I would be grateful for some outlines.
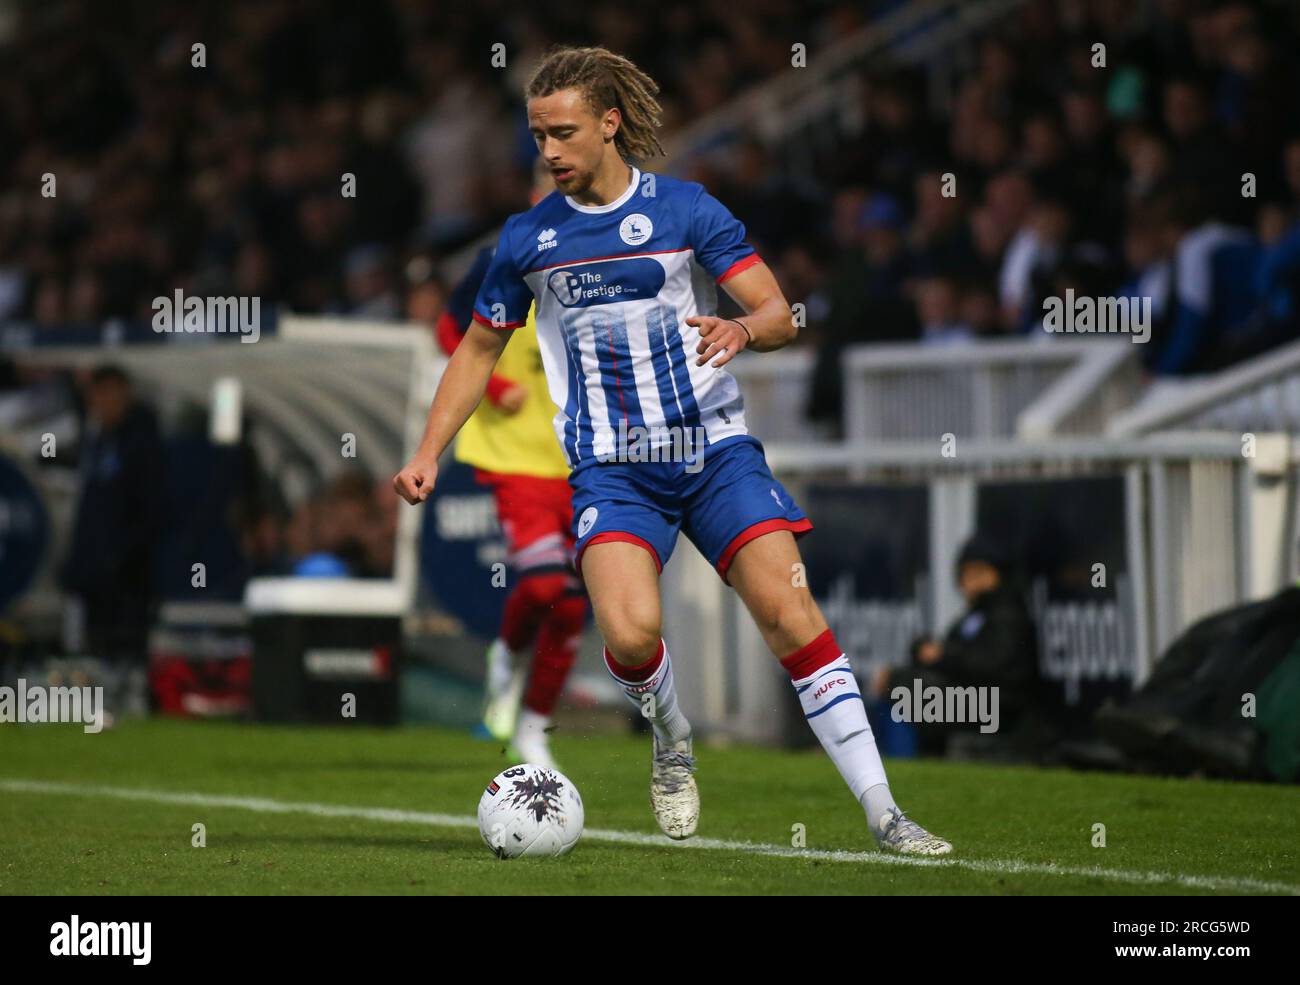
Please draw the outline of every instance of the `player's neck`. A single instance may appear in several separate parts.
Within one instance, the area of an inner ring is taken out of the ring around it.
[[[584,206],[602,206],[611,204],[622,196],[627,190],[632,180],[633,169],[619,157],[615,156],[601,167],[589,188],[583,194],[573,196],[573,200]]]

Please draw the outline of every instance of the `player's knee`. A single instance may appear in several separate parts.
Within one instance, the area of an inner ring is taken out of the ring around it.
[[[617,662],[627,666],[633,666],[644,663],[654,657],[661,639],[658,621],[643,614],[639,616],[630,614],[616,620],[610,625],[603,628],[604,644]]]
[[[815,603],[807,591],[784,592],[767,597],[754,607],[754,617],[762,634],[770,641],[778,641],[787,646],[792,645],[797,646],[816,634],[820,621],[820,615]]]

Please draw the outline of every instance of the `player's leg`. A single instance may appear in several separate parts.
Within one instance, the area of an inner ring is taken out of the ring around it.
[[[567,574],[568,548],[565,531],[545,510],[544,479],[476,470],[476,479],[493,490],[499,521],[507,540],[507,562],[514,574],[514,584],[505,603],[499,635],[488,648],[483,727],[493,738],[503,742],[513,739],[528,677],[532,651],[549,612],[574,589],[574,580]]]
[[[803,578],[800,555],[792,532],[777,529],[748,541],[735,551],[725,575],[747,606],[768,646],[788,671],[809,725],[866,813],[872,833],[883,847],[911,854],[943,854],[952,850],[948,843],[928,833],[899,810],[892,797],[857,682],[848,659],[834,637]]]
[[[549,545],[556,537],[564,553],[557,554],[548,546],[546,556],[538,558],[540,569],[534,569],[534,578],[545,597],[539,600],[544,613],[537,629],[530,670],[514,730],[514,746],[522,760],[551,768],[558,768],[550,752],[549,735],[554,710],[574,665],[586,618],[587,602],[581,583],[572,567],[572,511],[570,486],[565,479],[537,479],[534,484],[536,495],[535,513],[538,532],[551,528],[539,541]]]
[[[769,647],[789,671],[809,724],[866,812],[872,832],[883,845],[903,851],[932,854],[950,851],[950,845],[930,836],[900,813],[892,800],[855,676],[802,578],[795,538],[813,526],[768,468],[759,442],[747,438],[730,440],[713,449],[702,469],[690,480],[682,528],[744,600]]]
[[[586,601],[576,577],[571,572],[550,570],[543,572],[523,572],[515,592],[541,615],[529,640],[507,639],[513,653],[521,655],[517,665],[519,672],[512,679],[510,698],[514,704],[502,703],[500,716],[512,715],[511,743],[518,759],[541,766],[558,769],[550,751],[548,735],[554,710],[575,661],[586,613]],[[531,651],[531,658],[522,658]]]
[[[676,839],[688,838],[697,829],[700,799],[693,774],[695,769],[690,724],[678,704],[669,653],[662,638],[658,556],[651,547],[628,540],[624,534],[610,533],[604,539],[594,538],[582,548],[581,569],[598,627],[605,642],[604,653],[607,669],[636,709],[651,722],[653,733],[651,800],[656,821],[665,834]]]

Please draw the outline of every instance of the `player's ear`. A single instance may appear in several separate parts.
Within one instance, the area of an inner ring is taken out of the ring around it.
[[[602,134],[605,144],[613,141],[621,125],[621,111],[616,107],[611,107],[606,113],[602,121]]]

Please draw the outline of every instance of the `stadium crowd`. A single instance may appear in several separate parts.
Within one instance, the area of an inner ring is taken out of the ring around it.
[[[817,51],[860,24],[873,5],[667,2],[656,19],[624,17],[613,1],[542,14],[501,1],[445,10],[411,0],[355,5],[286,0],[197,6],[135,5],[129,21],[87,0],[26,7],[0,65],[0,319],[44,326],[150,318],[152,298],[179,288],[191,294],[257,296],[300,312],[435,320],[446,298],[439,263],[525,205],[532,148],[518,95],[531,63],[554,40],[598,42],[627,53],[661,81],[669,135],[754,84],[788,71],[791,37]],[[1152,343],[1144,350],[1147,369],[1162,376],[1215,369],[1296,335],[1300,271],[1300,10],[1265,0],[1164,0],[1145,6],[1113,0],[1032,0],[958,63],[954,89],[937,99],[926,68],[873,63],[860,74],[854,130],[842,129],[810,167],[791,167],[788,149],[746,134],[672,166],[709,186],[744,222],[793,299],[803,299],[821,366],[809,409],[813,417],[837,418],[839,353],[850,343],[905,340],[948,345],[1039,330],[1044,298],[1076,294],[1151,298]]]
[[[1142,359],[1151,375],[1172,376],[1216,370],[1300,334],[1300,110],[1293,97],[1300,82],[1300,9],[1264,3],[1163,0],[1152,7],[1100,0],[1088,3],[1032,3],[1023,9],[1014,28],[983,40],[943,114],[930,112],[920,73],[873,73],[861,79],[865,126],[842,139],[820,168],[832,225],[820,256],[781,204],[796,201],[771,182],[757,230],[770,236],[786,266],[786,279],[817,299],[822,357],[811,409],[820,418],[838,415],[839,353],[849,343],[904,340],[940,345],[1044,331],[1044,300],[1076,296],[1150,299],[1150,338]],[[716,176],[718,184],[746,183],[747,168]],[[728,188],[729,201],[752,201]]]
[[[0,322],[19,318],[43,325],[150,317],[150,299],[178,288],[197,295],[251,295],[301,311],[392,317],[401,312],[403,262],[415,251],[440,257],[527,205],[532,147],[518,98],[528,71],[545,48],[557,41],[600,41],[631,56],[660,80],[669,128],[716,108],[745,88],[788,68],[788,37],[795,33],[817,47],[862,21],[857,3],[819,4],[809,11],[774,0],[744,5],[667,0],[653,19],[629,17],[613,0],[547,10],[494,0],[464,6],[392,0],[362,4],[276,0],[195,5],[135,4],[125,11],[84,0],[25,6],[9,43],[0,46]],[[355,196],[344,188],[343,175],[355,178]]]

